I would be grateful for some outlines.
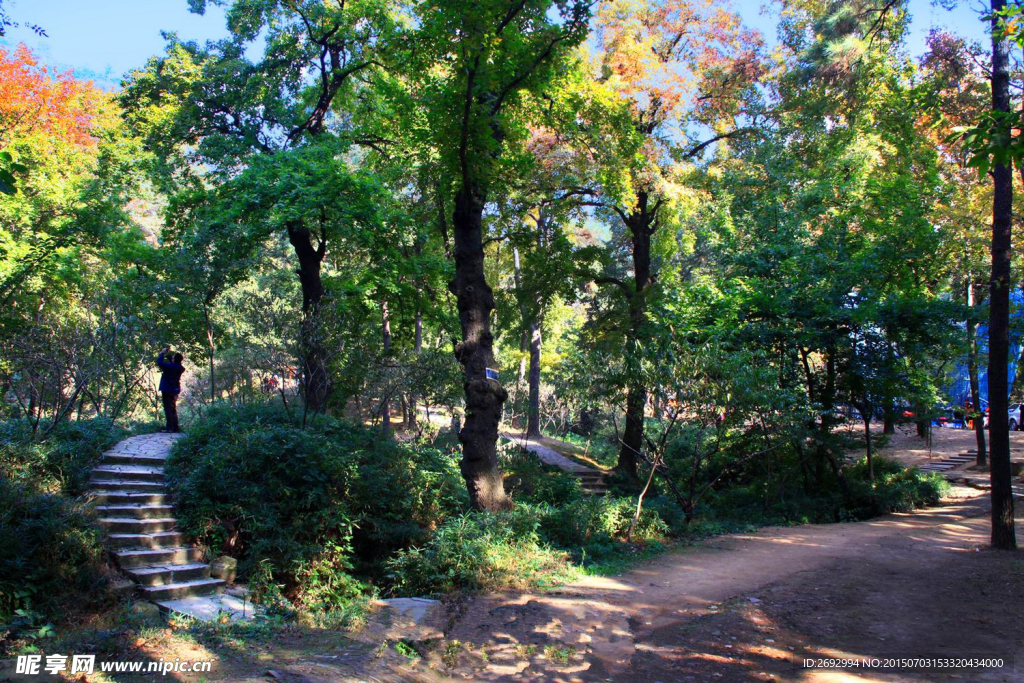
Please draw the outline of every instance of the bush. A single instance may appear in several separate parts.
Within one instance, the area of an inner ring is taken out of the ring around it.
[[[812,493],[806,492],[794,483],[785,493],[766,505],[763,480],[757,479],[745,486],[735,486],[715,493],[705,511],[712,517],[760,524],[827,523],[868,519],[891,512],[906,512],[921,507],[937,504],[949,489],[949,484],[940,475],[923,473],[916,468],[908,469],[896,461],[877,456],[874,460],[875,482],[869,481],[866,460],[862,459],[844,471],[849,494],[844,495],[835,480],[830,479],[830,488]]]
[[[83,502],[47,493],[40,493],[0,477],[0,623],[13,624],[22,630],[39,627],[50,621],[67,622],[77,613],[99,605],[108,597],[108,576],[101,543],[102,537]]]
[[[80,495],[85,489],[92,469],[97,465],[103,452],[125,437],[128,431],[103,417],[62,423],[44,439],[34,438],[29,420],[11,420],[0,423],[0,476],[39,492],[61,493],[70,496]]]
[[[501,452],[501,462],[506,492],[514,501],[535,504],[564,505],[581,499],[584,495],[579,480],[563,470],[546,464],[524,449],[514,444],[509,444],[504,446]]]
[[[917,468],[905,468],[902,464],[886,458],[876,457],[873,461],[875,477],[873,482],[868,479],[867,461],[863,459],[848,469],[847,478],[849,482],[850,494],[842,512],[843,518],[859,520],[892,512],[908,512],[920,507],[938,504],[942,497],[950,491],[950,484],[938,473],[923,473]]]
[[[578,556],[583,552],[591,556],[603,556],[614,551],[618,542],[625,539],[636,510],[636,499],[607,496],[603,497],[585,497],[559,507],[547,507],[541,521],[541,534],[544,539],[558,547],[571,551]],[[660,540],[669,532],[669,528],[654,509],[644,505],[633,536],[633,542]]]
[[[399,552],[387,565],[394,592],[417,594],[439,594],[455,590],[494,589],[518,585],[533,585],[544,575],[566,569],[565,554],[541,545],[538,533],[541,511],[526,505],[518,505],[514,510],[498,513],[471,513],[449,520],[423,545]]]
[[[431,530],[467,508],[467,498],[454,456],[428,447],[413,449],[380,439],[378,431],[321,415],[304,428],[280,406],[264,406],[214,407],[177,444],[167,464],[168,480],[176,495],[180,522],[184,531],[213,548],[239,558],[239,572],[244,578],[263,566],[265,584],[281,583],[287,596],[314,610],[335,609],[367,588],[351,574],[378,575],[386,558],[397,550],[426,541]]]

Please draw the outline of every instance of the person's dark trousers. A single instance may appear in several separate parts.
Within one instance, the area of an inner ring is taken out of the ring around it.
[[[166,421],[166,430],[169,432],[179,432],[179,426],[176,405],[178,394],[169,392],[161,392],[162,396],[162,400]]]

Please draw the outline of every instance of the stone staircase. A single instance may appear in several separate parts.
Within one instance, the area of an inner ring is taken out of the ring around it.
[[[977,460],[977,452],[974,448],[967,451],[919,466],[921,472],[933,472],[942,474],[946,479],[952,482],[960,482],[977,489],[984,490],[991,490],[988,472],[953,471],[972,464]],[[1018,498],[1024,498],[1024,483],[1017,476],[1011,482],[1012,494]],[[1024,454],[1024,449],[1011,448],[1011,457],[1018,457]]]
[[[935,472],[940,473],[957,468],[975,461],[977,456],[968,452],[959,454],[954,456],[949,456],[941,460],[929,462],[918,467],[923,472]]]
[[[166,608],[165,602],[211,595],[221,592],[226,584],[223,580],[210,577],[210,566],[203,561],[202,550],[188,546],[185,537],[177,531],[173,505],[168,496],[164,472],[164,462],[178,434],[159,433],[136,436],[122,441],[104,454],[100,465],[93,469],[90,481],[90,491],[99,523],[108,533],[108,543],[120,568],[137,583],[142,595]]]
[[[584,493],[597,496],[603,496],[607,494],[608,490],[608,486],[605,480],[606,476],[605,472],[595,469],[590,469],[587,471],[569,471],[568,473],[579,480]]]

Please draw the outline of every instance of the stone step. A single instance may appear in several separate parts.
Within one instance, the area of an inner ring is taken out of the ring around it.
[[[186,547],[174,547],[172,548],[142,549],[119,550],[114,552],[115,559],[122,568],[159,566],[174,564],[188,564],[202,562],[203,556],[201,549]]]
[[[162,467],[166,459],[167,455],[145,455],[125,453],[108,452],[103,454],[101,461],[102,464],[138,465]]]
[[[165,477],[163,468],[143,465],[99,465],[92,470],[92,481],[97,482],[115,480],[132,479],[138,481],[164,482]]]
[[[178,565],[162,565],[142,567],[125,568],[126,573],[138,583],[144,586],[160,586],[186,582],[201,579],[210,578],[210,565],[203,563],[190,563]]]
[[[174,600],[183,598],[210,594],[219,592],[224,589],[225,581],[218,579],[206,578],[158,586],[149,586],[143,587],[143,593],[149,600]]]
[[[101,494],[115,492],[134,492],[139,493],[143,492],[164,493],[167,491],[165,482],[159,481],[151,481],[128,478],[122,478],[120,479],[111,479],[91,480],[93,494]]]
[[[92,500],[98,505],[164,505],[169,503],[169,498],[168,494],[155,492],[151,493],[147,492],[117,491],[93,491],[91,494]]]
[[[1018,448],[1011,448],[1009,452],[1013,455],[1024,455],[1024,449]],[[969,449],[966,453],[976,456],[978,450],[974,449]]]
[[[161,519],[170,519],[174,509],[172,505],[149,505],[127,504],[125,505],[104,505],[95,507],[96,512],[107,518]]]
[[[173,548],[182,546],[185,542],[185,536],[179,532],[172,531],[147,534],[133,533],[116,533],[108,534],[107,539],[109,545],[115,548],[122,549],[132,548],[145,549]]]
[[[140,519],[128,517],[118,517],[114,518],[99,518],[99,523],[110,533],[132,533],[137,534],[169,531],[175,528],[177,520],[173,518]]]

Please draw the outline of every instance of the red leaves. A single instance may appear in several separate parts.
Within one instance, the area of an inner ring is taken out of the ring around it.
[[[22,43],[12,53],[0,47],[0,147],[8,144],[14,135],[40,133],[79,146],[94,146],[96,141],[89,132],[105,94],[90,82],[76,79],[71,71],[58,72],[40,65],[30,50]]]

